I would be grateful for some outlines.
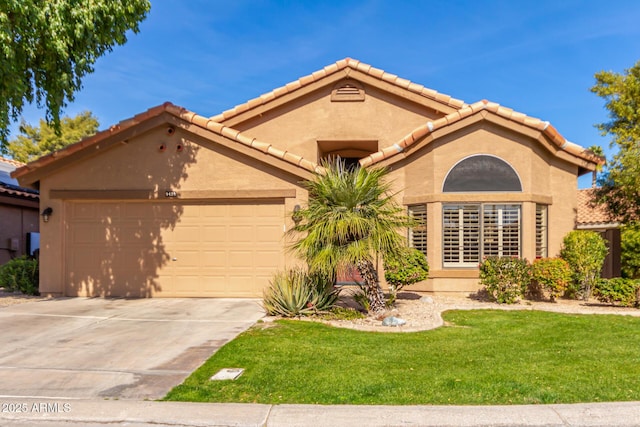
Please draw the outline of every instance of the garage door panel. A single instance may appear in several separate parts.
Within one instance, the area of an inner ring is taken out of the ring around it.
[[[283,231],[282,226],[275,225],[275,226],[258,225],[255,227],[256,235],[256,240],[259,242],[273,242],[274,240],[279,241],[282,237]]]
[[[201,239],[202,230],[201,227],[196,224],[184,225],[186,224],[179,224],[179,232],[171,233],[172,239],[170,240],[174,243],[179,244],[183,243],[190,244],[199,244]]]
[[[222,250],[214,250],[216,251],[208,250],[210,251],[205,250],[203,253],[203,266],[206,268],[224,268],[228,265],[228,261],[227,252]]]
[[[279,260],[280,254],[278,251],[263,251],[260,256],[254,259],[254,267],[259,268],[269,268],[275,264],[277,264]]]
[[[255,240],[254,227],[250,224],[243,226],[236,226],[234,225],[229,227],[229,231],[232,237],[231,241],[236,243],[239,242],[251,242]]]
[[[65,267],[69,294],[129,296],[216,296],[259,297],[274,272],[283,267],[284,255],[282,245],[284,210],[283,204],[268,203],[264,206],[245,204],[187,204],[115,202],[70,202],[66,210],[69,229],[65,243],[67,254]]]
[[[203,233],[202,237],[204,242],[212,243],[221,242],[227,242],[229,233],[228,232],[228,228],[222,225],[214,226],[208,225],[203,228]]]

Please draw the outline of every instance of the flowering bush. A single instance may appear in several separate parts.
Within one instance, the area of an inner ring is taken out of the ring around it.
[[[566,261],[560,258],[544,258],[535,260],[531,267],[532,279],[530,290],[534,293],[538,293],[544,295],[548,295],[549,299],[552,301],[564,294],[572,278],[572,273],[571,269]]]
[[[509,304],[517,302],[524,294],[531,281],[531,270],[529,262],[525,259],[506,257],[487,257],[480,265],[480,283],[485,286],[486,290],[496,302]]]

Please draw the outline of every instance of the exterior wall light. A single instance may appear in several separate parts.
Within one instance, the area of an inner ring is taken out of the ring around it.
[[[53,212],[53,210],[51,207],[47,207],[42,211],[41,215],[45,223],[49,221],[49,219]]]
[[[293,210],[292,219],[297,226],[301,221],[302,219],[302,216],[300,212],[301,208],[300,205],[295,205]]]

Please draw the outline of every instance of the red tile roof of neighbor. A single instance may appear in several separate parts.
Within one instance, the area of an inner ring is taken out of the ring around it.
[[[39,199],[39,193],[32,190],[25,189],[16,185],[14,185],[15,181],[9,180],[12,182],[6,182],[0,181],[0,194],[2,194],[14,197],[33,199]],[[24,163],[19,162],[12,159],[5,158],[0,156],[0,163],[4,163],[10,165],[10,168],[18,168],[24,166]]]
[[[603,205],[597,205],[592,203],[593,189],[582,189],[577,191],[577,211],[576,224],[578,227],[583,226],[617,226],[617,220],[611,218]]]
[[[568,141],[548,123],[485,100],[472,104],[468,104],[372,67],[359,61],[347,58],[253,100],[211,118],[205,117],[168,102],[150,109],[68,147],[43,157],[24,166],[15,171],[11,176],[22,177],[34,170],[93,145],[107,138],[164,113],[168,113],[198,127],[208,130],[232,141],[280,159],[310,172],[321,172],[322,168],[315,162],[290,152],[276,148],[273,144],[255,139],[219,122],[229,118],[321,79],[342,69],[354,69],[426,97],[443,102],[457,110],[437,120],[429,121],[415,129],[402,139],[396,143],[360,160],[362,166],[372,165],[395,156],[436,130],[449,126],[472,115],[490,113],[539,131],[563,151],[578,159],[594,165],[603,164],[604,159],[579,146]]]
[[[25,165],[24,164],[24,163],[11,159],[0,156],[0,161],[6,163],[7,163],[17,168]]]

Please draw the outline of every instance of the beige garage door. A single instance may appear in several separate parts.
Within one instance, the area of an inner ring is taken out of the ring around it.
[[[66,258],[66,294],[71,295],[100,296],[158,296],[259,297],[274,272],[284,265],[283,240],[284,207],[282,203],[261,203],[215,204],[193,204],[106,202],[70,202],[66,204],[67,231],[65,235]]]

